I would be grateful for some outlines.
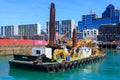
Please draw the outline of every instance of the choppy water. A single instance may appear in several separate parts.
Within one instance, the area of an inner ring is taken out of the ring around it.
[[[98,62],[87,65],[86,65],[82,67],[77,68],[63,72],[50,73],[35,71],[23,69],[15,68],[9,68],[8,60],[9,60],[13,57],[9,56],[1,56],[0,59],[0,80],[120,80],[120,51],[118,50],[105,50],[105,52],[107,55],[108,56],[104,59]]]

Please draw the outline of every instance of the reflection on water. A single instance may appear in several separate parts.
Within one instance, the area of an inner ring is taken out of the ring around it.
[[[13,59],[13,56],[0,56],[0,62],[5,61],[7,61]]]
[[[112,49],[114,50],[106,50],[104,51],[107,55],[115,57],[113,56],[120,56],[120,50]]]
[[[71,80],[76,79],[74,80],[79,80],[79,78],[81,75],[84,76],[87,74],[92,74],[90,73],[96,72],[100,69],[99,68],[100,63],[96,62],[98,63],[94,63],[89,65],[85,65],[85,66],[70,70],[64,72],[50,73],[35,71],[28,70],[17,68],[15,68],[11,67],[9,72],[9,76],[14,76],[15,79],[22,79],[27,80],[25,79],[32,80]],[[87,77],[87,78],[91,75],[85,77]]]
[[[50,73],[35,71],[24,69],[17,68],[13,67],[9,68],[8,60],[12,59],[11,56],[8,56],[0,57],[0,80],[114,80],[118,79],[119,80],[120,78],[120,50],[105,50],[106,55],[107,54],[106,58],[102,60],[91,64],[85,65],[81,67],[70,70],[63,72]]]
[[[10,75],[8,74],[9,72],[9,67],[8,60],[13,59],[12,56],[0,56],[0,76],[8,75],[6,76]]]

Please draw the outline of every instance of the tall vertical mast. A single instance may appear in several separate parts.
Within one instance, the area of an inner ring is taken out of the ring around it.
[[[76,29],[74,29],[73,32],[73,47],[77,46],[76,45],[76,38],[77,40],[76,35]]]
[[[54,46],[54,42],[55,32],[55,4],[53,3],[51,3],[50,12],[50,22],[49,26],[50,24],[49,28],[50,32],[49,30],[49,44],[50,46]]]

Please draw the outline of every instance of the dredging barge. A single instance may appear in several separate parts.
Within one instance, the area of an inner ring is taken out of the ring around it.
[[[55,4],[53,3],[51,3],[50,14],[50,25],[49,30],[50,30],[49,40],[49,44],[43,47],[39,48],[33,48],[32,50],[32,54],[30,55],[22,55],[14,54],[13,57],[14,59],[9,61],[10,66],[16,66],[22,68],[20,67],[24,68],[23,67],[27,69],[29,68],[31,69],[44,71],[51,72],[63,71],[77,67],[81,66],[85,64],[91,63],[99,60],[105,57],[105,54],[104,54],[102,49],[99,48],[96,44],[96,43],[89,39],[85,39],[83,40],[77,41],[76,36],[76,29],[73,30],[73,37],[72,39],[64,40],[62,39],[69,33],[67,32],[65,33],[62,38],[61,38],[55,43],[55,25]]]
[[[68,70],[78,67],[82,66],[86,64],[92,63],[100,60],[101,59],[102,59],[106,56],[104,55],[100,55],[91,57],[88,58],[80,59],[68,62],[56,63],[57,62],[48,63],[44,63],[40,64],[42,63],[37,64],[33,64],[33,62],[31,61],[26,61],[26,62],[24,61],[14,60],[8,62],[11,64],[9,65],[18,67],[28,69],[32,70],[30,69],[34,70],[32,69],[39,71],[52,72],[56,72]]]

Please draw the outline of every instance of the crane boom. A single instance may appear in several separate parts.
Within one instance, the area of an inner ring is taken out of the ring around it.
[[[61,42],[64,38],[65,37],[69,34],[68,33],[67,31],[60,39]]]

